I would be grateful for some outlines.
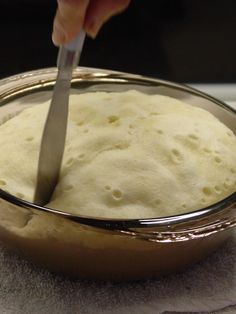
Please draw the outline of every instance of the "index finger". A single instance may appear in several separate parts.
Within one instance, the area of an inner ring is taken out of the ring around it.
[[[55,45],[60,45],[70,41],[76,36],[83,26],[86,12],[90,0],[58,0],[58,7],[54,21],[52,39]]]

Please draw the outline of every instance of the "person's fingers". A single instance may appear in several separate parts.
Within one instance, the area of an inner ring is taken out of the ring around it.
[[[58,0],[58,7],[54,21],[52,39],[55,45],[58,46],[62,44],[67,43],[75,37],[82,27],[84,22],[86,11],[90,0]]]
[[[84,23],[84,28],[87,33],[92,37],[94,38],[95,37],[102,26],[110,17],[121,12],[127,8],[131,0],[90,0],[89,5],[87,9],[86,15]]]
[[[75,37],[82,27],[84,27],[86,32],[92,37],[95,37],[102,25],[112,16],[124,10],[129,4],[131,0],[63,0],[58,0],[58,7],[56,15],[54,21],[52,39],[55,45],[59,46],[60,45],[68,42]]]

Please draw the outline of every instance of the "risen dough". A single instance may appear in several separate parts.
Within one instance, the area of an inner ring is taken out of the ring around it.
[[[97,92],[71,96],[68,132],[61,176],[53,197],[48,206],[77,214],[100,217],[131,218],[154,217],[172,215],[195,210],[219,201],[236,190],[236,137],[228,128],[207,111],[189,105],[170,97],[155,95],[148,95],[135,91],[119,93]],[[21,113],[0,126],[0,188],[29,201],[33,199],[41,134],[49,103],[47,102],[25,110]]]

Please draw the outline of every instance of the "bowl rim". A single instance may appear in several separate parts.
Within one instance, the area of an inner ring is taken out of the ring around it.
[[[92,216],[78,215],[72,214],[64,211],[37,205],[31,202],[20,199],[15,196],[0,189],[0,198],[10,203],[25,209],[45,212],[58,215],[65,218],[84,225],[92,226],[97,228],[108,229],[128,230],[129,228],[133,228],[137,229],[142,228],[146,228],[165,227],[182,224],[183,223],[196,221],[211,217],[211,216],[219,213],[225,209],[230,207],[236,204],[236,192],[235,192],[223,199],[209,206],[193,211],[181,214],[161,217],[143,218],[139,219],[135,218],[126,219],[112,218],[97,218]],[[196,89],[188,86],[184,84],[180,84],[161,79],[111,70],[83,67],[79,67],[74,72],[72,82],[74,78],[79,77],[85,73],[87,80],[91,74],[90,78],[95,79],[99,77],[99,73],[102,77],[106,76],[108,77],[113,75],[117,77],[123,77],[152,82],[175,88],[211,101],[234,114],[236,117],[236,110],[226,104],[222,101]],[[21,80],[32,78],[45,74],[56,76],[56,68],[43,68],[45,69],[34,70],[14,75],[0,80],[0,88],[10,82],[17,82]],[[0,102],[1,100],[1,92],[0,94]]]

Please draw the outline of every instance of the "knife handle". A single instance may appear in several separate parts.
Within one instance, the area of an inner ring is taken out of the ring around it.
[[[57,61],[57,65],[58,69],[65,68],[63,69],[74,68],[77,66],[82,50],[85,38],[85,34],[84,30],[81,30],[79,34],[69,43],[61,46],[59,50]]]
[[[81,52],[82,50],[83,45],[85,38],[85,31],[83,30],[81,30],[77,36],[70,42],[69,43],[64,45],[64,46],[67,50],[77,52],[77,51]]]

